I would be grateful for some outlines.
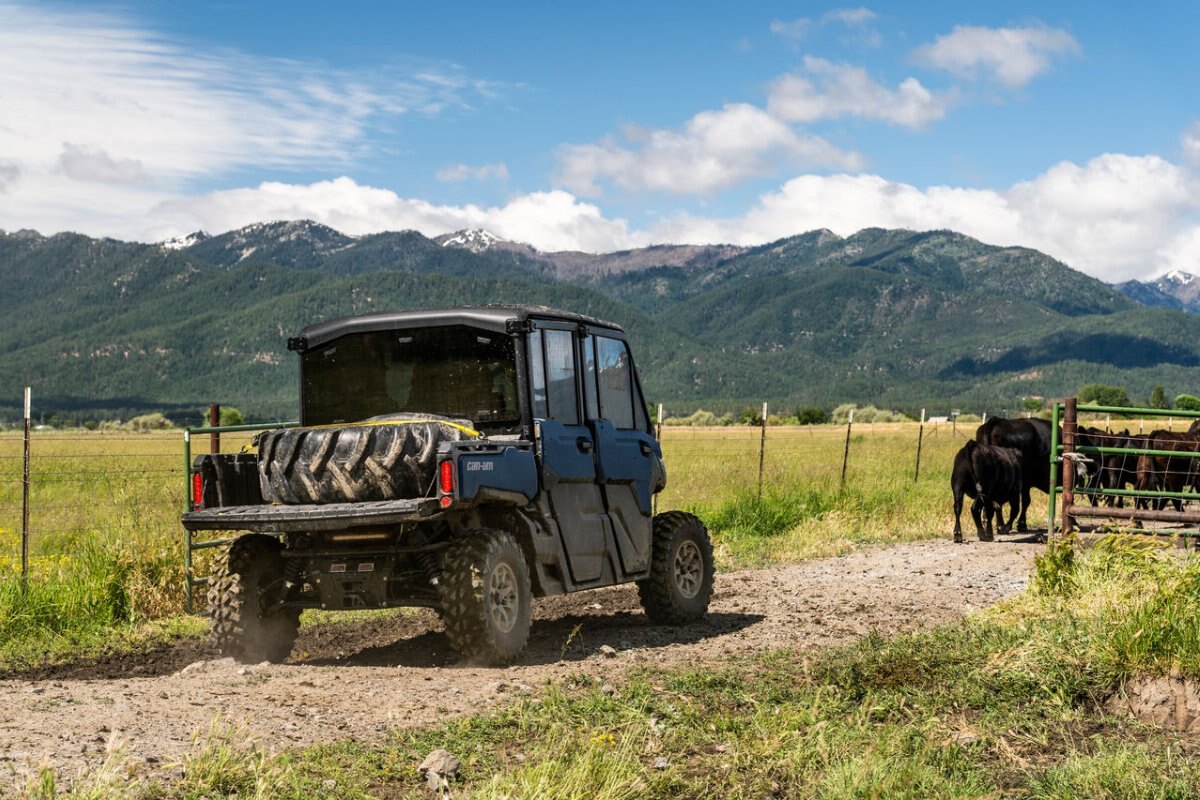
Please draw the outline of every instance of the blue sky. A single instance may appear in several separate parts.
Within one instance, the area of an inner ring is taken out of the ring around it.
[[[353,234],[412,227],[430,235],[475,226],[546,249],[609,250],[660,242],[764,242],[823,226],[845,236],[863,227],[953,228],[995,244],[1033,246],[1106,280],[1151,276],[1173,268],[1200,272],[1200,116],[1194,36],[1200,17],[1194,4],[1048,4],[877,3],[865,6],[772,3],[436,4],[224,2],[18,3],[0,2],[0,226],[154,241],[200,229],[216,232],[263,220],[309,217]]]

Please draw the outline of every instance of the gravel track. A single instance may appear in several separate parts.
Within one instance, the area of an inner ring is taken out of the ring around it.
[[[581,673],[609,683],[638,666],[695,666],[733,654],[782,648],[815,649],[851,641],[872,632],[888,635],[949,622],[1019,592],[1026,585],[1036,545],[1012,542],[954,545],[943,540],[905,544],[787,566],[718,574],[710,616],[703,624],[677,629],[650,624],[640,610],[635,588],[624,586],[535,601],[535,620],[527,651],[516,665],[502,669],[458,665],[435,614],[424,610],[383,620],[305,628],[288,664],[241,665],[218,658],[204,642],[190,641],[146,654],[108,658],[33,671],[0,680],[0,758],[10,769],[0,769],[0,791],[40,765],[53,765],[65,777],[97,767],[112,742],[120,742],[133,771],[153,771],[188,752],[194,731],[206,729],[215,718],[243,727],[265,746],[279,748],[346,739],[375,739],[391,728],[428,725],[448,716],[479,713],[511,697]],[[617,650],[615,656],[601,653],[602,644]]]

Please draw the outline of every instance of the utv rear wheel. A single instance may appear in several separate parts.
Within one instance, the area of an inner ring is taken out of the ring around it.
[[[451,645],[464,659],[495,665],[510,663],[523,651],[529,636],[532,614],[532,605],[529,570],[523,553],[510,533],[494,530],[481,530],[451,545],[444,559],[440,582],[442,590],[442,614]]]
[[[699,621],[706,616],[712,592],[714,571],[712,547],[706,528],[696,516],[672,510],[656,516],[653,523],[653,547],[650,576],[638,583],[639,598],[648,617],[658,624],[681,624]]]
[[[299,609],[277,608],[284,595],[284,563],[281,544],[271,536],[247,535],[237,540],[226,554],[218,558],[208,592],[211,631],[214,642],[221,653],[244,663],[280,662],[286,659],[293,646],[299,627]]]

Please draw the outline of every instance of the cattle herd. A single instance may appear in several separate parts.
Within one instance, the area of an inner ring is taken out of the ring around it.
[[[971,511],[980,541],[994,540],[993,518],[1001,534],[1010,530],[1015,519],[1017,531],[1027,531],[1026,515],[1032,487],[1048,493],[1050,488],[1051,423],[1045,420],[991,418],[978,428],[974,439],[966,443],[955,455],[951,481],[954,503],[954,542],[963,541],[960,519],[964,495],[973,499]],[[1200,419],[1185,434],[1158,429],[1147,434],[1131,434],[1128,430],[1113,432],[1081,426],[1076,430],[1076,448],[1103,447],[1127,450],[1153,450],[1182,454],[1156,456],[1131,453],[1089,454],[1077,462],[1077,484],[1094,505],[1124,506],[1124,497],[1105,492],[1131,487],[1140,491],[1181,493],[1189,489],[1200,492],[1200,459],[1182,453],[1200,453]],[[1167,498],[1136,498],[1135,507],[1164,509]],[[1170,498],[1176,510],[1182,510],[1182,499]],[[1008,520],[1004,519],[1004,506],[1009,508]]]

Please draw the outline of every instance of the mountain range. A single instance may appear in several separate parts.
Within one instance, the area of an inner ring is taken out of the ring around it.
[[[1090,382],[1122,385],[1136,398],[1163,384],[1169,394],[1197,391],[1200,371],[1200,305],[1200,283],[1184,273],[1112,287],[1031,248],[990,246],[956,232],[867,229],[846,238],[821,229],[756,247],[669,245],[613,253],[545,252],[480,231],[463,231],[431,239],[411,230],[352,237],[308,220],[257,224],[217,235],[199,233],[155,245],[64,234],[45,237],[33,231],[0,232],[0,315],[0,419],[17,417],[21,386],[32,385],[37,409],[71,419],[124,417],[152,409],[192,421],[209,401],[236,406],[252,419],[294,417],[297,373],[285,339],[306,324],[331,317],[390,309],[498,302],[533,303],[578,311],[623,323],[630,334],[649,399],[678,414],[700,407],[727,411],[768,400],[776,408],[859,402],[934,413],[952,406],[1003,413],[1027,397],[1063,396]]]
[[[1186,311],[1190,313],[1200,313],[1200,282],[1196,275],[1178,270],[1173,270],[1149,282],[1132,280],[1114,285],[1116,289],[1142,305],[1159,308],[1167,308]]]

